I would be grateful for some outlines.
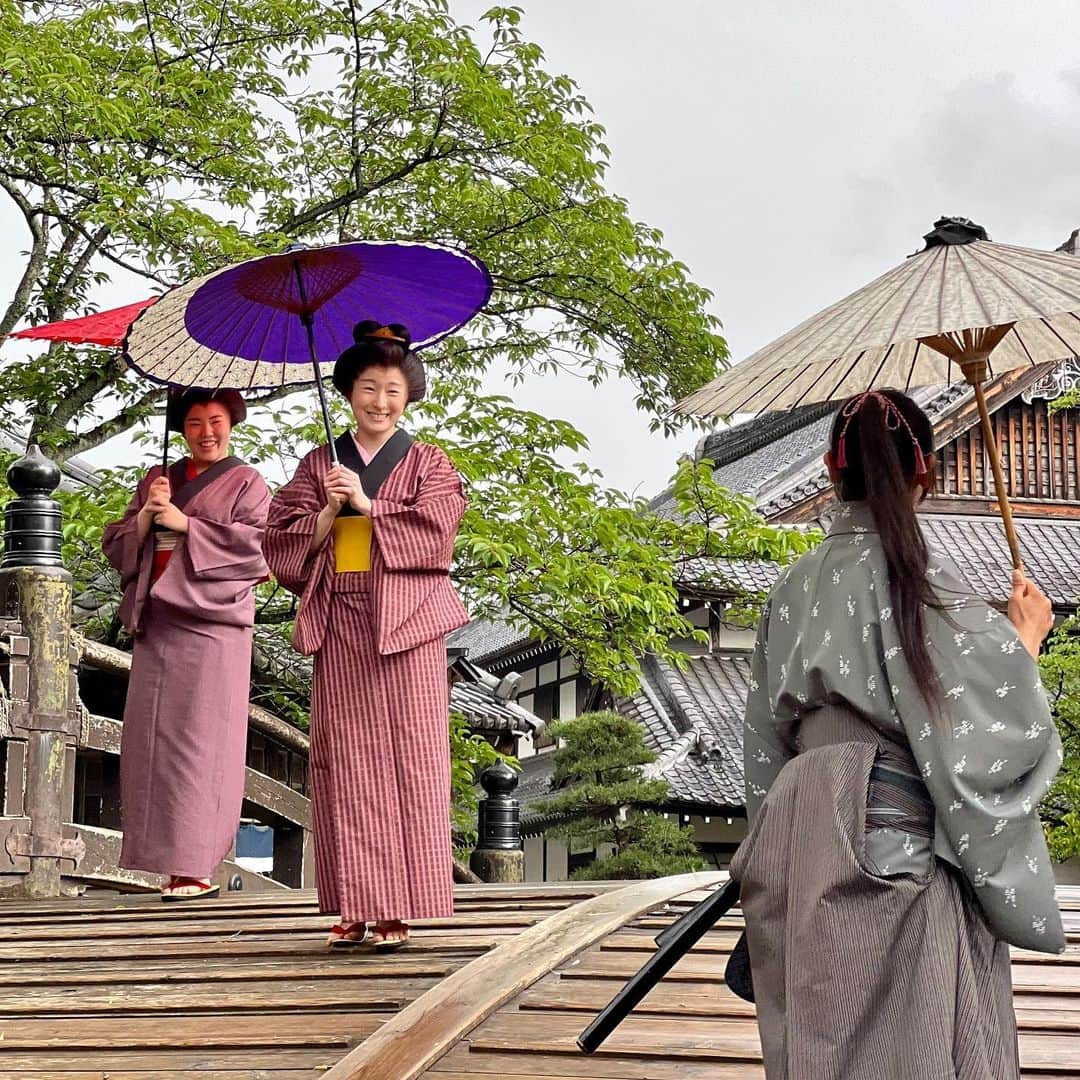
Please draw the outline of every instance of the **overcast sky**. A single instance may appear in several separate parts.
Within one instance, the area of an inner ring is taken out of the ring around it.
[[[1047,249],[1058,246],[1080,222],[1080,57],[1076,48],[1080,12],[1074,0],[1041,0],[1032,6],[998,0],[928,0],[798,3],[761,0],[748,4],[700,0],[517,0],[525,8],[524,31],[546,51],[549,68],[574,77],[606,127],[612,153],[611,188],[628,199],[634,216],[664,230],[667,246],[714,295],[713,309],[722,320],[734,360],[739,359],[882,272],[920,246],[920,238],[939,214],[966,215],[985,225],[993,239]],[[591,438],[593,459],[612,485],[651,494],[662,486],[679,453],[694,446],[694,434],[667,441],[650,435],[628,389],[609,384],[593,397],[575,381],[557,378],[510,391],[523,405],[574,421]],[[14,277],[7,235],[0,253],[0,289],[6,297]],[[469,0],[450,0],[456,16],[470,22],[488,5]],[[0,235],[9,234],[17,223],[0,210]]]

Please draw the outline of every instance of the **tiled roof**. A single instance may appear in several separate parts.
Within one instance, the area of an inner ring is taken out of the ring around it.
[[[470,661],[482,665],[494,657],[525,645],[532,641],[533,633],[529,630],[524,630],[502,621],[483,619],[475,619],[448,636],[447,643],[449,647],[464,649]]]
[[[955,561],[972,591],[989,602],[1003,604],[1007,601],[1010,591],[1011,562],[1001,521],[997,517],[925,514],[920,517],[931,547],[941,550]],[[1074,607],[1080,599],[1080,520],[1066,519],[1016,518],[1017,532],[1022,555],[1029,575],[1047,594],[1056,606]]]
[[[448,663],[452,676],[450,695],[451,710],[464,714],[473,729],[487,731],[509,731],[521,734],[539,734],[545,729],[545,722],[513,700],[515,686],[484,670],[464,656],[454,646],[448,646]]]
[[[699,445],[698,457],[715,461],[714,476],[718,484],[754,499],[765,516],[776,514],[827,488],[829,484],[822,462],[834,414],[840,403],[834,402],[808,406],[785,413],[767,413],[705,438]],[[913,389],[912,395],[929,413],[933,421],[938,422],[969,398],[972,392],[965,384]],[[650,506],[659,513],[674,512],[674,501],[669,490],[651,500]]]
[[[838,405],[833,402],[824,402],[781,412],[770,412],[707,435],[699,444],[697,455],[698,459],[709,459],[717,470],[745,457],[749,454],[773,444],[786,436],[810,425],[824,417],[830,417]]]
[[[743,806],[742,721],[749,680],[749,656],[744,653],[717,653],[691,659],[682,672],[665,661],[650,656],[644,664],[641,690],[633,697],[616,700],[619,711],[644,726],[646,744],[659,755],[655,763],[647,767],[647,775],[668,780],[671,801],[710,808]]]
[[[551,750],[527,758],[522,761],[518,785],[514,793],[520,804],[524,815],[538,802],[551,798],[553,794],[552,783],[555,768],[554,761],[555,752]]]
[[[724,585],[730,584],[749,592],[766,592],[771,589],[779,573],[779,565],[768,560],[732,559],[704,560],[691,560],[683,565],[676,583],[690,591],[694,587],[721,591]]]
[[[539,732],[546,726],[542,720],[512,701],[502,701],[486,688],[477,684],[462,682],[452,685],[450,693],[450,709],[465,715],[473,729],[485,731],[510,731],[520,734]]]

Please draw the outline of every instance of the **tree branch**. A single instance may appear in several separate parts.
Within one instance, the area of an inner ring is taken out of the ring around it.
[[[159,386],[148,392],[135,402],[125,407],[114,416],[86,432],[75,435],[55,447],[54,455],[59,465],[69,458],[97,447],[146,418],[148,408],[166,389]]]
[[[27,310],[34,283],[42,272],[47,257],[48,239],[47,220],[42,210],[34,207],[22,192],[0,175],[0,187],[5,190],[21,211],[30,231],[32,240],[29,259],[12,298],[0,322],[0,342],[12,331]]]
[[[165,287],[169,287],[171,283],[165,278],[151,271],[128,262],[108,249],[103,245],[98,250],[102,256],[116,265],[127,271],[152,281]],[[94,238],[85,227],[76,219],[66,215],[58,215],[58,219],[81,233],[86,240],[93,243]]]

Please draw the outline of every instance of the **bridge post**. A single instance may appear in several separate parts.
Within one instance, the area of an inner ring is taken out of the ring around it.
[[[501,761],[483,771],[479,780],[487,795],[479,804],[478,837],[477,847],[470,858],[470,868],[485,882],[499,882],[518,883],[524,879],[524,855],[521,842],[520,806],[513,793],[518,783],[517,773]]]
[[[70,661],[71,575],[61,566],[61,506],[50,496],[60,482],[60,469],[33,445],[25,456],[13,463],[6,476],[16,496],[4,508],[4,552],[0,564],[0,631],[8,644],[9,672],[8,760],[18,763],[5,771],[4,812],[0,828],[10,871],[23,872],[15,891],[33,897],[55,897],[61,894],[61,859],[77,862],[83,842],[74,835],[63,835],[72,817],[69,744],[79,738],[78,715],[70,706]]]

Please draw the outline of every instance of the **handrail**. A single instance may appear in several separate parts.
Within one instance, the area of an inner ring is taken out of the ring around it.
[[[287,748],[308,756],[310,744],[308,737],[302,731],[259,706],[249,702],[248,713],[249,724],[255,730],[270,737]],[[82,659],[91,666],[117,674],[126,675],[131,671],[131,654],[124,651],[87,638],[76,632],[72,632],[72,641]]]
[[[325,1080],[416,1080],[473,1029],[532,984],[633,919],[681,895],[722,883],[728,875],[717,872],[701,872],[639,882],[592,897],[560,911],[460,968],[403,1009],[323,1075]]]

